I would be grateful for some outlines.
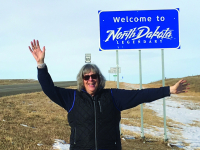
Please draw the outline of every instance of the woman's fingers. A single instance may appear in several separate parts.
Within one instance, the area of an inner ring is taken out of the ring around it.
[[[34,46],[32,40],[31,42],[32,50]]]
[[[186,80],[182,79],[177,82],[180,84],[182,84],[188,82]]]
[[[38,47],[36,46],[36,42],[34,38],[33,42],[34,48]]]
[[[37,62],[37,63],[41,64],[44,63],[45,51],[45,45],[43,48],[43,52],[40,48],[39,41],[34,39],[35,40],[31,41],[31,46],[29,46],[29,49],[33,56]]]
[[[33,52],[35,50],[37,51],[42,49],[40,49],[39,41],[34,39],[33,41],[31,41],[31,47],[29,46],[29,49]],[[31,48],[32,47],[32,48]]]
[[[171,94],[176,94],[188,92],[188,91],[185,90],[189,89],[191,88],[187,88],[189,87],[187,86],[191,84],[188,84],[186,80],[182,79],[178,81],[175,85],[170,87],[170,90]]]
[[[37,39],[37,48],[41,49],[40,48],[39,41]]]
[[[30,46],[29,45],[29,49],[32,54],[32,50]]]
[[[32,42],[31,40],[31,46],[33,50],[38,48],[37,44],[38,45],[39,45],[39,41],[37,40],[38,43],[36,44],[35,38]]]
[[[184,93],[189,91],[186,91],[186,90],[191,88],[187,87],[189,84],[182,84],[181,87],[181,92]]]
[[[43,53],[45,53],[45,45],[43,48]]]

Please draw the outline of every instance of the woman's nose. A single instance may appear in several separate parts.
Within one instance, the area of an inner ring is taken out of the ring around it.
[[[89,80],[93,80],[91,76],[90,75]]]

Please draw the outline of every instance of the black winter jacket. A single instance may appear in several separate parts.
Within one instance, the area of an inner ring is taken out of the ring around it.
[[[115,106],[113,102],[110,90],[106,89],[103,89],[98,92],[92,97],[87,93],[83,91],[80,92],[76,91],[76,96],[73,108],[68,114],[68,121],[71,128],[70,146],[70,150],[78,149],[82,149],[86,150],[91,149],[98,150],[98,149],[121,150],[121,146],[119,126],[120,119],[120,112]]]

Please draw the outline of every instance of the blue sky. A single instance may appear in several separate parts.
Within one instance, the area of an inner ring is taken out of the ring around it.
[[[8,0],[4,1],[1,0],[0,11],[1,16],[0,35],[0,79],[37,79],[37,75],[36,62],[29,51],[28,47],[33,39],[39,39],[41,47],[46,46],[46,51],[45,62],[47,65],[53,81],[67,81],[76,80],[76,76],[81,67],[85,64],[85,53],[91,53],[92,60],[101,70],[108,81],[109,79],[108,69],[116,66],[116,51],[99,51],[99,21],[98,10],[140,10],[163,9],[169,9],[180,8],[180,33],[181,49],[167,49],[164,51],[165,67],[165,76],[168,78],[187,77],[185,76],[199,75],[200,58],[200,31],[199,27],[200,1],[196,0],[184,0],[180,1],[168,0],[139,0],[108,0],[89,0],[85,1],[77,0],[58,0],[60,1],[51,0],[47,1],[43,0],[27,1],[23,0],[13,1]],[[119,53],[119,65],[121,68],[120,81],[131,83],[139,83],[139,54],[138,50],[121,50]],[[142,77],[143,83],[148,83],[162,79],[161,56],[161,50],[142,50]],[[110,74],[110,80],[114,80],[113,75]]]

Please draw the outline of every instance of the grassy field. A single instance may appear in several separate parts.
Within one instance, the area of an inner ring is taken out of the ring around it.
[[[38,149],[43,150],[51,150],[55,139],[60,139],[64,140],[69,144],[70,129],[69,125],[67,121],[67,112],[62,108],[55,104],[42,92],[35,92],[37,93],[25,94],[21,94],[12,96],[2,97],[0,99],[0,149],[5,150],[29,149],[32,150]],[[144,150],[149,149],[159,150],[164,149],[172,149],[166,145],[163,141],[163,139],[159,139],[150,135],[145,135],[146,139],[146,143],[140,139],[140,133],[136,134],[131,132],[122,130],[122,135],[131,135],[137,138],[134,140],[122,140],[122,144],[123,150],[144,149]],[[136,107],[122,112],[122,118],[133,118],[128,120],[124,119],[121,120],[121,123],[128,125],[140,126],[140,106]],[[155,112],[149,109],[144,109],[144,127],[153,126],[163,127],[163,118],[156,116]],[[195,81],[190,83],[190,78],[187,79],[191,85],[191,91],[187,94],[196,94],[197,98],[199,95],[198,87],[195,83],[199,83],[198,77],[194,77]],[[106,88],[116,88],[116,82],[107,81]],[[120,83],[120,88],[125,89],[133,89],[130,84]],[[160,81],[157,82],[142,86],[144,87],[156,87],[160,86]],[[167,79],[166,85],[171,85],[175,83],[177,79]],[[173,120],[168,120],[168,122],[173,122]],[[12,84],[18,84],[13,81]],[[197,99],[193,101],[198,101],[198,98]],[[37,144],[43,144],[40,146]],[[77,88],[75,87],[69,87],[72,88]],[[173,149],[176,149],[174,146]]]
[[[38,81],[37,80],[29,79],[3,79],[5,80],[0,80],[0,85],[8,85],[19,84],[32,83],[38,83]]]
[[[192,76],[184,77],[184,78],[190,85],[190,90],[188,91],[193,92],[198,92],[199,94],[200,90],[200,75],[196,75],[198,76]],[[181,79],[183,78],[169,78],[171,79],[166,79],[165,81],[165,85],[168,86],[170,86],[177,82]],[[162,81],[161,80],[159,81],[153,82],[148,85],[152,85],[151,84],[153,85],[158,84],[158,85],[162,85]]]
[[[183,95],[181,98],[187,100],[188,100],[188,97],[190,97],[189,100],[195,102],[199,103],[200,101],[200,75],[196,75],[198,76],[192,76],[184,77],[185,80],[190,84],[189,87],[190,88],[187,93],[181,94],[180,95],[180,96]],[[170,86],[177,82],[181,79],[183,78],[170,78],[172,79],[167,79],[165,80],[165,84],[166,86]],[[159,81],[153,82],[147,85],[147,87],[153,87],[158,86],[156,87],[162,86],[162,82],[161,80]]]

